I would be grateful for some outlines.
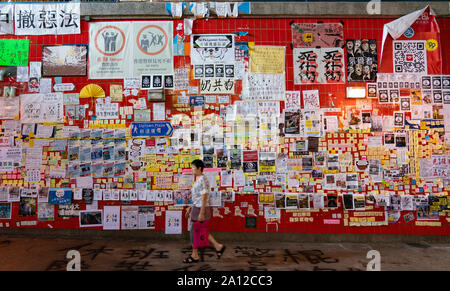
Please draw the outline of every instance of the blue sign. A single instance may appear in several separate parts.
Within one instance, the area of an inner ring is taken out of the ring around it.
[[[408,38],[410,38],[414,36],[414,30],[410,27],[404,32],[404,36]]]
[[[205,97],[203,96],[189,96],[189,102],[190,106],[205,106]]]
[[[170,122],[133,122],[135,123],[131,123],[131,136],[134,137],[140,136],[151,137],[167,136],[171,136],[173,131],[173,128]]]
[[[49,204],[53,204],[66,205],[71,204],[72,198],[72,189],[68,188],[50,188],[49,191]]]

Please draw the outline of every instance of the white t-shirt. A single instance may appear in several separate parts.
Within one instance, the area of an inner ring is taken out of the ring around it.
[[[209,183],[205,176],[203,174],[194,184],[191,191],[192,196],[192,200],[193,206],[201,208],[202,204],[202,196],[205,194],[209,194],[210,188]],[[209,206],[209,199],[207,199],[207,204],[204,206]]]

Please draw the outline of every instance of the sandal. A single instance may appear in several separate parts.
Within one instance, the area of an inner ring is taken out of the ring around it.
[[[226,247],[224,244],[223,246],[218,252],[216,249],[216,254],[218,259],[220,259],[224,252],[226,248]]]
[[[199,261],[199,259],[195,259],[190,255],[185,259],[184,259],[183,263],[189,264],[194,263],[198,263]]]

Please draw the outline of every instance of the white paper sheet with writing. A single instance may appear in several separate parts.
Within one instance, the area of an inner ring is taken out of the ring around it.
[[[165,214],[165,234],[181,234],[182,232],[182,211],[166,211]]]

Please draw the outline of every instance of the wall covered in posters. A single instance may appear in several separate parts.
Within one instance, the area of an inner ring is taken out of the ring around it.
[[[448,234],[449,212],[449,130],[450,51],[442,49],[442,68],[438,73],[420,68],[430,63],[424,57],[420,39],[411,43],[402,39],[382,48],[383,25],[395,19],[306,19],[229,19],[226,27],[222,19],[196,19],[191,36],[183,34],[183,20],[85,21],[76,22],[81,31],[61,38],[63,43],[42,42],[34,30],[23,35],[1,35],[6,49],[15,41],[28,39],[34,48],[21,47],[28,57],[4,51],[9,72],[1,82],[0,197],[0,223],[2,227],[35,227],[157,230],[175,234],[187,229],[183,211],[190,202],[189,190],[193,181],[189,162],[201,157],[208,166],[204,173],[212,186],[212,231],[360,233]],[[364,98],[347,98],[348,86],[365,89]],[[381,49],[392,64],[392,70],[381,70]],[[437,19],[442,35],[449,33],[449,19]],[[246,217],[256,217],[256,227],[246,228]],[[234,33],[243,27],[250,33],[242,35]],[[72,65],[85,72],[66,69]],[[73,54],[77,48],[88,53]],[[440,45],[448,45],[448,40],[441,40]],[[368,73],[363,69],[370,64]]]

